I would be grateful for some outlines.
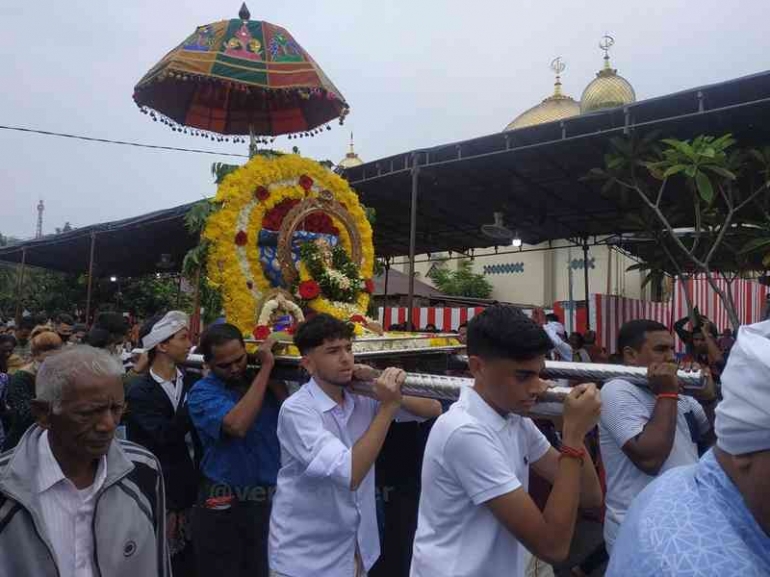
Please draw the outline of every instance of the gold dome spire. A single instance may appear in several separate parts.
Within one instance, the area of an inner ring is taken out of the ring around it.
[[[360,159],[360,158],[354,150],[353,134],[351,131],[350,140],[349,151],[343,159],[338,163],[338,167],[344,169],[355,167],[364,164],[364,161]]]
[[[635,91],[631,84],[624,78],[617,74],[617,70],[612,68],[610,64],[609,50],[614,44],[614,40],[610,35],[605,35],[598,45],[604,52],[604,68],[598,72],[595,79],[590,82],[583,92],[580,105],[581,113],[586,113],[601,109],[617,107],[632,103],[636,101]]]
[[[575,116],[580,114],[580,105],[572,98],[563,94],[560,76],[566,67],[560,56],[551,62],[551,68],[556,74],[554,93],[537,105],[525,111],[505,127],[504,132],[526,127],[555,121]]]

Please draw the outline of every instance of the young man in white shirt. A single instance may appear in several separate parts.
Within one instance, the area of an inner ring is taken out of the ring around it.
[[[355,376],[363,379],[372,369],[355,366],[352,350],[353,326],[322,313],[300,325],[293,339],[303,357],[301,363],[313,378],[283,404],[278,418],[278,433],[281,449],[281,463],[270,521],[269,561],[272,574],[279,577],[306,577],[312,575],[328,577],[364,577],[379,556],[380,549],[375,506],[374,464],[393,420],[412,420],[436,417],[442,412],[439,401],[401,396],[400,388],[406,375],[401,369],[389,368],[374,382],[377,400],[351,393],[348,387]]]
[[[543,329],[513,306],[494,305],[469,322],[467,348],[474,386],[463,390],[459,400],[434,424],[427,444],[423,463],[421,500],[411,568],[411,577],[524,577],[525,547],[539,558],[553,563],[567,557],[574,530],[579,504],[588,507],[600,506],[603,497],[594,467],[583,446],[583,438],[597,423],[601,407],[600,394],[593,383],[576,386],[565,401],[562,452],[554,450],[529,418],[522,416],[532,409],[536,398],[546,385],[539,377],[552,343]],[[554,485],[544,511],[540,511],[528,493],[529,466]]]
[[[601,452],[607,475],[607,496],[604,532],[606,550],[611,554],[621,524],[634,498],[658,475],[672,468],[698,463],[699,444],[712,445],[714,440],[713,430],[704,410],[693,397],[680,396],[674,352],[674,339],[667,327],[655,321],[640,319],[627,322],[622,326],[618,336],[618,352],[623,355],[624,365],[647,367],[649,382],[647,387],[637,385],[622,379],[614,379],[606,383],[602,390],[604,405],[599,427]]]

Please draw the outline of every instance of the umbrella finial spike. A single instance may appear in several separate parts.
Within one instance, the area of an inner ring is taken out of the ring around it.
[[[248,21],[250,18],[250,13],[247,7],[245,2],[244,2],[241,7],[239,13],[239,17],[244,21]]]

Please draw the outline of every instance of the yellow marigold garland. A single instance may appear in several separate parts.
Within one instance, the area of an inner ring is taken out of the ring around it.
[[[219,187],[214,201],[222,204],[220,209],[209,218],[202,238],[211,242],[209,257],[209,283],[222,289],[227,320],[241,329],[244,334],[250,334],[256,323],[256,304],[272,286],[263,272],[256,243],[265,214],[284,200],[318,196],[321,191],[328,190],[338,202],[344,205],[357,225],[362,243],[361,278],[372,279],[374,263],[372,230],[356,194],[343,179],[314,161],[293,155],[270,158],[256,156],[238,170],[228,175]],[[332,303],[320,297],[309,303],[312,309],[346,319],[355,314],[366,314],[370,296],[363,290],[356,304]],[[350,255],[352,249],[350,237],[341,223],[334,219],[334,224],[340,231],[340,242]],[[300,185],[300,179],[304,174],[314,181],[309,193]],[[254,195],[259,186],[269,190],[267,198],[259,199]],[[241,247],[235,244],[236,235],[242,230],[246,235],[246,241]],[[348,315],[349,308],[355,310]]]

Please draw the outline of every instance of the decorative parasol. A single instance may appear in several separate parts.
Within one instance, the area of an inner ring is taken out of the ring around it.
[[[170,52],[141,79],[134,89],[134,100],[143,112],[171,126],[172,130],[223,140],[223,135],[244,136],[274,136],[297,133],[304,137],[313,135],[337,117],[342,125],[349,108],[342,95],[308,53],[300,46],[286,29],[264,21],[252,21],[244,3],[237,19],[226,20],[198,27],[185,41]]]

